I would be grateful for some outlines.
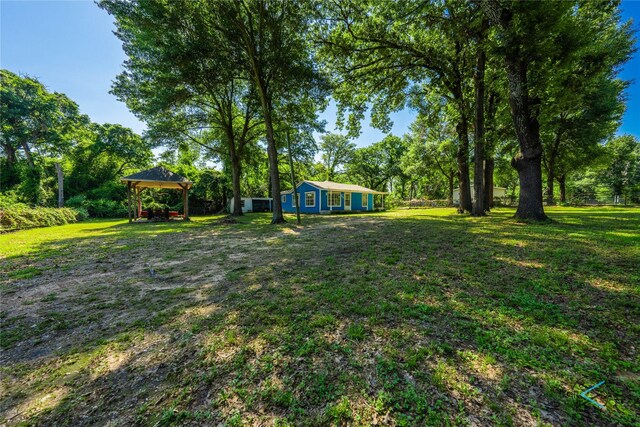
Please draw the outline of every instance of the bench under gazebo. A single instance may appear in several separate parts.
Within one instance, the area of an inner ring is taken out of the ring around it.
[[[130,224],[133,219],[139,220],[145,212],[148,219],[151,215],[142,210],[141,194],[143,190],[150,188],[173,189],[181,190],[183,197],[183,213],[182,217],[186,220],[189,220],[188,197],[188,193],[193,184],[192,182],[181,176],[159,166],[124,177],[120,180],[127,185],[128,215]],[[166,211],[166,217],[174,217],[178,216],[176,212]],[[133,209],[133,202],[136,206],[136,210]]]

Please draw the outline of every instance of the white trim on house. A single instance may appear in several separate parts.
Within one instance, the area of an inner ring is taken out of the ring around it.
[[[364,193],[362,195],[362,207],[367,209],[368,211],[368,194]]]
[[[284,193],[281,197],[281,201],[282,203],[286,203],[286,196]]]
[[[336,192],[328,191],[327,193],[328,201],[327,199],[327,204],[330,208],[335,207],[340,207],[341,205],[342,197],[341,199],[341,194],[340,192]],[[335,195],[337,195],[338,204],[332,204],[332,200],[331,197]]]
[[[344,192],[344,210],[346,210],[350,211],[352,208],[352,194],[349,192]],[[347,194],[348,196],[349,203],[347,206]]]
[[[305,192],[305,207],[316,207],[316,192],[314,191],[310,191],[312,192]],[[308,203],[308,199],[309,195],[312,195],[313,197],[313,202],[312,204]]]

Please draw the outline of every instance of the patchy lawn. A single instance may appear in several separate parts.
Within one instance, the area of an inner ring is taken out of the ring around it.
[[[246,215],[236,225],[205,217],[189,223],[127,225],[124,221],[97,221],[0,235],[0,284],[2,295],[0,422],[9,425],[229,425],[635,425],[640,411],[640,210],[607,208],[549,209],[555,224],[523,225],[510,220],[513,210],[499,210],[482,219],[454,215],[450,209],[399,210],[380,214],[304,217],[304,225],[270,226],[268,214]],[[577,395],[602,379],[606,381],[592,396],[607,407],[603,412]]]

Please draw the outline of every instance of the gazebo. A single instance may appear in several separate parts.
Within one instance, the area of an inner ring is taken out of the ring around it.
[[[183,197],[183,216],[185,220],[189,220],[188,197],[188,192],[193,184],[185,178],[166,169],[160,166],[154,168],[136,173],[122,178],[121,181],[127,185],[128,214],[130,224],[134,216],[138,220],[142,214],[142,208],[140,195],[144,189],[151,188],[157,188],[178,189],[182,191]],[[132,192],[137,208],[134,213],[132,207]]]

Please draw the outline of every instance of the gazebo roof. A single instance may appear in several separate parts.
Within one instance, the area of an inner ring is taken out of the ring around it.
[[[163,167],[159,166],[148,170],[143,171],[121,178],[121,182],[130,183],[137,188],[164,188],[187,189],[192,186],[192,182],[181,176],[170,171]]]

